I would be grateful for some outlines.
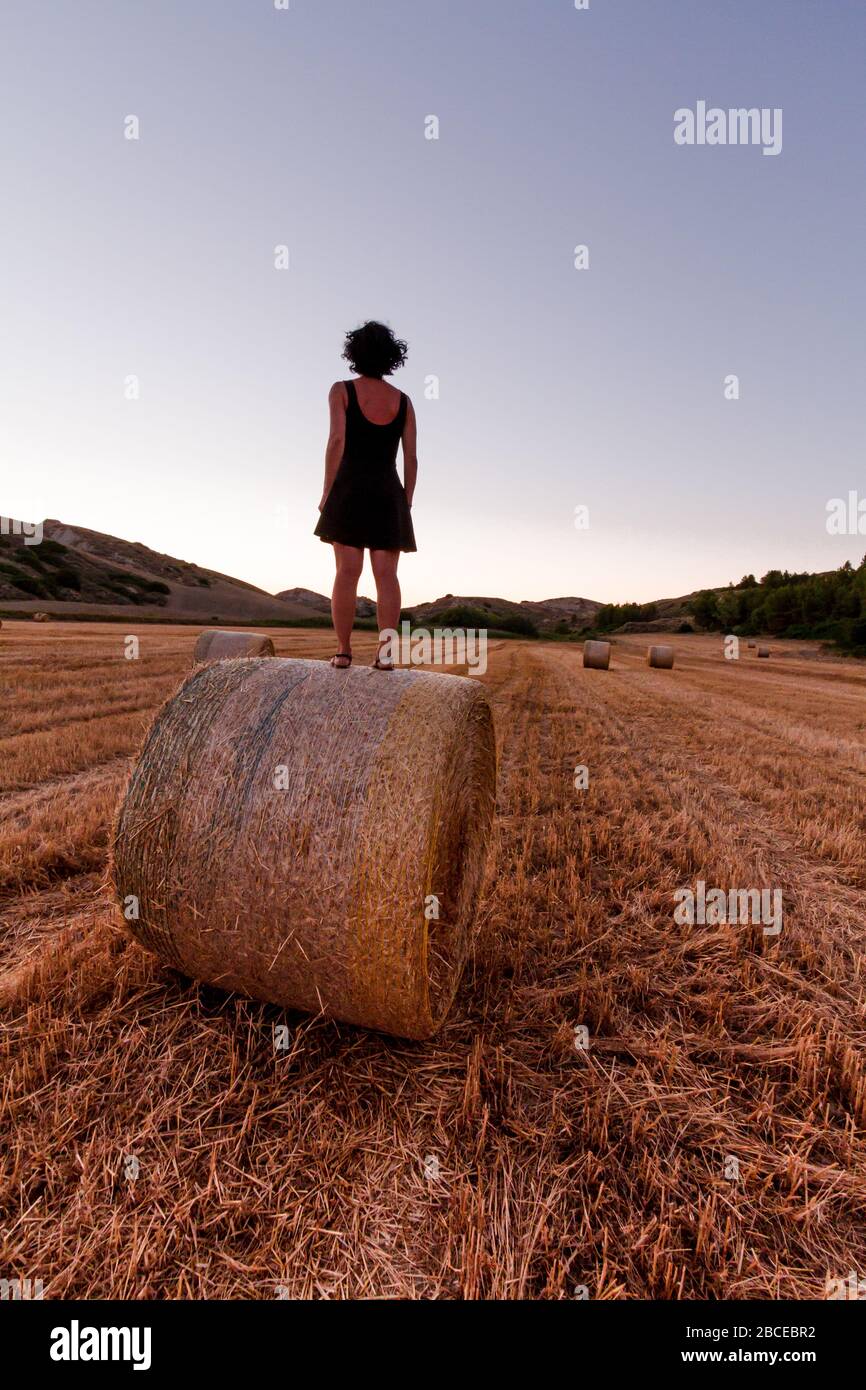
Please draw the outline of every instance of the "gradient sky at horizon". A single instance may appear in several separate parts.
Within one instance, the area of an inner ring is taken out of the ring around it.
[[[333,558],[312,534],[321,487],[329,383],[349,372],[339,358],[344,331],[368,317],[382,317],[410,342],[409,364],[393,381],[413,396],[419,419],[418,554],[400,561],[407,604],[449,592],[534,599],[570,594],[610,601],[678,594],[772,568],[826,569],[863,556],[866,537],[827,535],[825,503],[863,482],[864,165],[866,5],[805,0],[595,0],[582,12],[569,0],[295,0],[282,12],[269,0],[90,0],[82,5],[2,6],[0,175],[5,200],[0,235],[0,513],[30,519],[48,516],[125,537],[276,590],[296,585],[329,591]],[[753,147],[677,147],[672,113],[701,99],[714,106],[783,108],[783,153],[772,159]],[[573,269],[575,244],[589,245],[590,270]],[[274,245],[289,245],[291,269],[274,269]],[[739,374],[741,399],[724,399],[726,374]],[[141,140],[124,140],[124,117],[140,118]],[[575,506],[589,506],[590,530],[574,529]],[[140,377],[141,399],[123,398],[128,374]],[[423,138],[428,114],[440,118],[439,141]],[[440,378],[440,399],[423,396],[429,374]]]

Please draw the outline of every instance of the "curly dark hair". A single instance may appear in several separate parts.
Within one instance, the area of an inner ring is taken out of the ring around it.
[[[347,333],[342,356],[357,375],[379,378],[389,375],[404,365],[408,350],[407,343],[395,337],[390,328],[378,321],[369,321]]]

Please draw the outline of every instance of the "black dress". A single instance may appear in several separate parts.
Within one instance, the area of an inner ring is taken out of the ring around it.
[[[345,382],[348,395],[344,454],[314,532],[322,541],[366,549],[416,551],[416,545],[410,509],[396,466],[397,451],[403,433],[407,410],[407,397],[401,392],[397,415],[390,424],[378,425],[368,420],[361,411],[353,380]]]

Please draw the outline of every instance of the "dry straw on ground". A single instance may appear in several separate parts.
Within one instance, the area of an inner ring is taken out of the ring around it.
[[[473,680],[411,671],[377,672],[368,667],[338,672],[322,661],[243,659],[201,667],[157,716],[133,773],[115,833],[114,880],[119,900],[138,899],[140,918],[127,924],[140,941],[192,977],[258,998],[413,1038],[431,1036],[449,1009],[466,959],[494,806],[495,748],[490,710],[480,684]]]
[[[674,664],[674,650],[672,646],[665,644],[656,644],[649,647],[647,653],[647,664],[651,667],[661,669],[672,669]]]
[[[866,699],[866,666],[774,639],[772,680],[750,663],[726,661],[718,634],[677,636],[677,680],[647,669],[645,636],[618,639],[615,680],[582,669],[580,648],[570,642],[491,642],[483,687],[494,708],[501,743],[494,843],[469,962],[449,1021],[430,1042],[408,1042],[189,985],[121,932],[100,887],[110,816],[146,727],[189,666],[190,628],[155,624],[141,661],[119,661],[116,624],[5,622],[3,637],[0,800],[0,1274],[44,1279],[45,1299],[274,1299],[277,1284],[296,1299],[573,1299],[579,1285],[594,1299],[824,1299],[827,1279],[863,1269],[866,1198],[866,838],[866,728],[857,714]],[[784,890],[785,926],[776,939],[749,928],[678,926],[671,917],[674,890],[699,878],[721,887],[777,884]],[[304,658],[331,656],[333,632],[306,628],[277,635],[278,649]],[[377,634],[358,632],[355,661],[373,660]],[[575,762],[590,760],[590,786],[575,794]],[[125,1155],[141,1160],[137,1181],[125,1177]],[[575,1025],[589,1028],[589,1049],[575,1048]],[[426,1155],[438,1156],[441,1177],[426,1176]]]
[[[245,657],[273,657],[275,653],[274,645],[271,638],[260,634],[220,630],[205,630],[200,635],[196,643],[194,654],[194,664],[198,665],[230,658]]]
[[[607,670],[609,667],[611,646],[609,642],[597,640],[586,640],[583,646],[583,664],[586,668]]]

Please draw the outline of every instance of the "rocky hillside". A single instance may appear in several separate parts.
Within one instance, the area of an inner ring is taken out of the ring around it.
[[[497,597],[483,596],[463,596],[447,594],[435,601],[418,605],[408,611],[416,622],[428,625],[455,611],[468,610],[484,615],[489,627],[497,627],[497,620],[528,620],[541,632],[554,630],[579,630],[591,623],[601,604],[584,598],[568,597],[537,601],[513,601]]]
[[[283,601],[247,583],[155,551],[140,542],[130,542],[52,519],[43,522],[43,541],[29,546],[22,535],[0,534],[0,607],[8,613],[42,610],[79,616],[121,615],[133,606],[143,618],[210,622],[283,620],[308,616],[309,609]]]
[[[497,597],[464,596],[449,594],[433,601],[405,608],[403,612],[419,624],[435,624],[443,615],[460,610],[471,610],[486,617],[488,626],[496,626],[497,620],[520,618],[527,619],[543,632],[563,623],[578,630],[588,624],[601,605],[595,601],[578,598],[564,598],[539,601],[513,601]],[[328,616],[330,612],[330,599],[324,595],[302,588],[293,588],[279,592],[278,598],[304,607],[312,615]],[[365,597],[358,597],[355,617],[362,618],[376,617],[375,601]]]
[[[330,616],[330,599],[326,596],[304,588],[297,587],[282,591],[276,595],[277,599],[305,608],[310,616]],[[358,595],[356,602],[356,618],[371,618],[375,616],[375,601]]]
[[[53,519],[44,522],[42,544],[28,546],[21,535],[0,535],[0,610],[11,615],[42,610],[58,616],[122,617],[133,607],[142,619],[230,624],[330,619],[330,598],[300,586],[272,595],[244,581],[153,550],[147,546]],[[574,633],[590,626],[602,605],[597,601],[571,596],[538,601],[517,601],[488,596],[448,595],[404,610],[420,625],[470,625],[544,632]],[[356,616],[360,619],[375,618],[375,601],[363,595],[357,599]]]

